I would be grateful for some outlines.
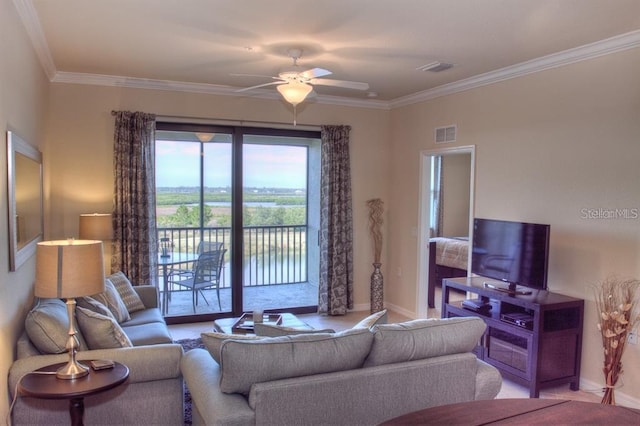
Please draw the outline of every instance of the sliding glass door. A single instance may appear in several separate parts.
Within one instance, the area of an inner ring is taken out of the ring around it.
[[[160,269],[158,273],[165,315],[174,322],[228,316],[235,316],[256,309],[297,312],[315,312],[318,295],[318,254],[317,233],[319,221],[319,133],[180,124],[158,123],[156,134],[156,181],[158,238],[161,244],[169,245],[172,251],[163,258],[159,253]],[[212,258],[221,259],[218,273],[214,264],[206,268],[205,261]],[[199,275],[199,268],[206,272]]]

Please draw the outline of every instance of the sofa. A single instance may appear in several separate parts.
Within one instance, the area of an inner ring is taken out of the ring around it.
[[[128,382],[108,391],[84,398],[84,424],[169,424],[176,425],[183,424],[183,382],[180,370],[180,363],[183,353],[181,345],[174,343],[159,308],[158,289],[153,286],[132,286],[120,272],[106,281],[126,281],[125,291],[116,295],[113,290],[114,286],[109,285],[104,294],[77,300],[76,313],[79,347],[77,360],[107,359],[119,362],[127,366],[130,371]],[[8,382],[11,396],[15,396],[17,383],[23,375],[48,365],[65,362],[69,359],[65,346],[68,328],[68,316],[64,302],[58,299],[42,299],[37,301],[25,320],[25,330],[17,343],[17,358],[10,367]],[[26,397],[17,397],[12,413],[13,425],[54,424],[69,424],[69,400],[49,400]]]
[[[194,425],[316,425],[320,424],[343,425],[373,425],[410,412],[438,405],[495,398],[501,387],[502,379],[497,369],[479,360],[472,352],[487,327],[480,318],[469,317],[434,320],[415,320],[404,323],[375,325],[371,328],[356,328],[336,333],[301,334],[277,337],[249,337],[203,333],[203,341],[207,349],[194,349],[185,354],[181,363],[183,377],[192,397],[192,416]]]

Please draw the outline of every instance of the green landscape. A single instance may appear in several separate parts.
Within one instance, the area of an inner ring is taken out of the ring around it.
[[[157,222],[159,228],[199,227],[201,214],[204,214],[204,223],[206,227],[231,227],[231,188],[204,188],[204,212],[200,213],[200,192],[198,187],[185,187],[171,188],[163,187],[156,190]],[[306,225],[306,193],[298,189],[268,188],[243,188],[243,226]]]

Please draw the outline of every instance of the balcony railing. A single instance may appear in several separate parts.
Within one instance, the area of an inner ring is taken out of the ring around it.
[[[278,226],[248,226],[243,228],[243,286],[260,286],[308,282],[307,259],[307,225],[280,225]],[[174,227],[170,228],[158,228],[158,241],[162,238],[169,238],[173,245],[173,252],[196,253],[199,241],[221,242],[230,254],[232,247],[231,227],[208,227],[204,229],[184,227]],[[228,254],[225,258],[225,267],[223,268],[222,287],[230,287],[231,279],[229,275],[230,267],[230,258]]]

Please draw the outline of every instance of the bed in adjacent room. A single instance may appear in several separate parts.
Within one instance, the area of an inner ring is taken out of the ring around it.
[[[436,285],[442,285],[442,278],[466,277],[467,273],[469,242],[468,237],[436,237],[429,240],[429,268],[428,291],[428,304],[429,308],[435,308],[434,299]]]

